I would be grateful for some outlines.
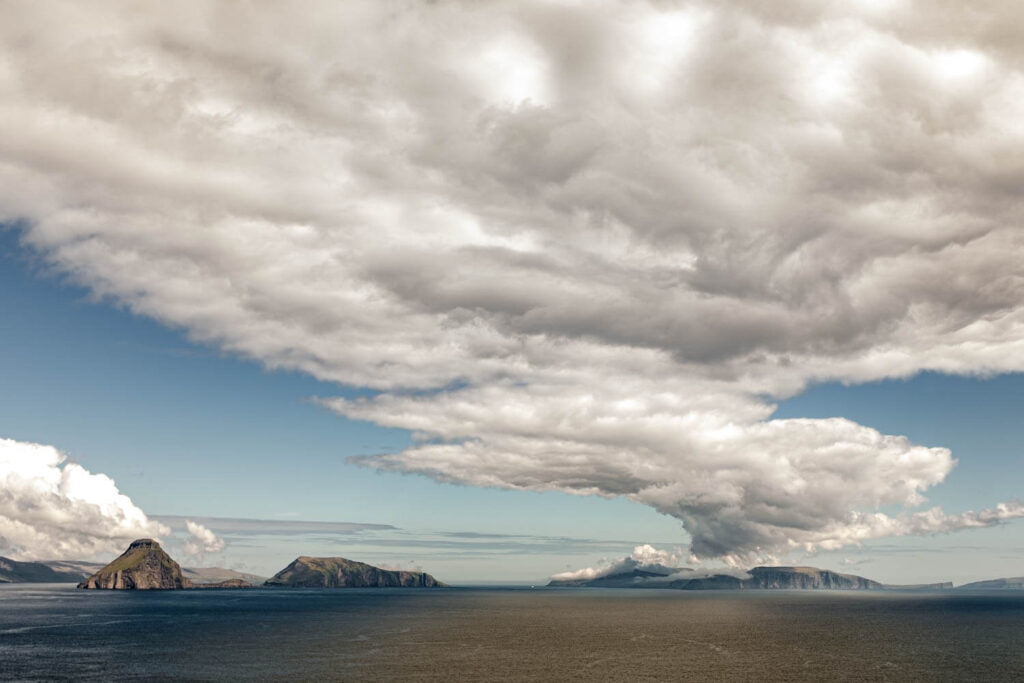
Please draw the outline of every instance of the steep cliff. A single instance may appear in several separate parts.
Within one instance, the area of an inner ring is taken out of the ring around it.
[[[132,542],[124,553],[102,569],[78,585],[79,588],[96,589],[140,590],[159,590],[180,589],[189,587],[189,582],[183,577],[181,568],[161,547],[157,542],[151,539],[140,539]]]
[[[810,567],[756,567],[748,570],[747,576],[737,576],[721,574],[692,579],[684,579],[672,582],[669,587],[687,590],[713,590],[718,589],[755,590],[880,590],[885,587],[880,583],[863,577]]]
[[[266,582],[267,586],[314,587],[338,588],[343,587],[441,587],[445,585],[424,572],[401,571],[382,569],[371,565],[342,558],[318,558],[303,556],[298,558]]]
[[[744,588],[769,589],[834,590],[879,590],[884,587],[881,583],[858,576],[809,567],[757,567],[750,570],[751,579],[744,581]]]

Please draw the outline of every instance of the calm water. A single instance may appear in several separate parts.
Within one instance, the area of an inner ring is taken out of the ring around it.
[[[443,589],[430,591],[265,589],[248,591],[128,592],[86,592],[63,586],[0,585],[0,679],[5,680],[456,680],[848,680],[853,681],[1024,680],[1024,594],[939,594],[631,591],[591,589]]]

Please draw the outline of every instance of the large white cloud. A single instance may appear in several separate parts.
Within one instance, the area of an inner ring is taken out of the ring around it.
[[[683,569],[683,554],[677,550],[661,550],[647,544],[634,547],[633,551],[629,556],[610,561],[606,560],[597,567],[589,567],[578,570],[562,572],[550,577],[554,580],[590,580],[618,574],[628,573],[638,570],[669,576]]]
[[[170,529],[161,523],[151,520],[126,496],[119,492],[113,480],[105,475],[92,473],[75,463],[66,461],[66,456],[51,446],[0,438],[0,553],[22,560],[57,559],[77,559],[120,553],[127,542],[140,537],[157,537],[171,533]]]
[[[227,545],[226,541],[217,535],[210,529],[202,524],[187,519],[185,523],[189,536],[184,545],[184,551],[187,556],[202,558],[206,553],[217,553],[223,551]]]
[[[962,515],[878,512],[887,505],[914,509],[955,464],[947,449],[921,447],[841,419],[771,421],[772,402],[822,380],[864,381],[919,372],[990,373],[1024,370],[1024,237],[1018,188],[1024,177],[1024,49],[1001,28],[1021,19],[1010,3],[967,8],[947,2],[811,3],[791,2],[385,4],[325,3],[292,8],[195,2],[187,6],[13,2],[0,32],[0,130],[0,183],[0,213],[22,222],[25,241],[92,290],[238,354],[383,393],[364,401],[327,400],[341,414],[417,431],[422,443],[403,453],[363,459],[364,464],[472,484],[628,496],[681,519],[701,557],[749,558],[800,546],[831,547],[881,536],[995,523],[1022,513],[1016,505]]]

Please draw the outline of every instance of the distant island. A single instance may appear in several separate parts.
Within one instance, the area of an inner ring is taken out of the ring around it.
[[[697,572],[691,568],[635,567],[628,571],[592,577],[554,578],[547,585],[553,587],[622,588],[696,590],[890,590],[913,591],[946,590],[954,589],[952,582],[908,585],[889,585],[859,576],[806,566],[761,566],[733,573],[719,573]],[[984,584],[1011,581],[1014,579],[1002,579],[994,582],[979,582]],[[978,584],[968,584],[960,588],[973,588]],[[1024,581],[1017,587],[1024,589]]]
[[[962,585],[957,589],[964,590],[1024,590],[1024,577],[1015,577],[1011,578],[1004,578],[974,582]]]
[[[122,555],[78,583],[78,588],[89,589],[135,590],[169,590],[225,588],[237,589],[257,587],[261,577],[216,568],[183,570],[153,538],[133,541]],[[443,587],[447,585],[424,572],[385,569],[339,557],[321,558],[303,556],[298,558],[262,585],[269,586],[313,587],[330,588],[385,587],[420,588]],[[41,563],[15,563],[18,573],[29,581],[66,582],[70,577],[79,578],[69,571],[59,572]]]
[[[678,568],[668,574],[636,568],[629,572],[588,579],[553,579],[548,586],[560,586],[663,588],[689,590],[742,590],[759,589],[836,590],[880,590],[884,588],[884,584],[862,577],[809,567],[762,567],[751,568],[745,575],[723,574],[699,574],[688,568]]]
[[[361,587],[411,587],[420,588],[443,587],[447,585],[424,572],[383,569],[367,564],[338,557],[321,558],[301,556],[265,582],[266,586],[319,587],[330,588]]]
[[[426,572],[386,569],[341,557],[298,557],[270,579],[221,567],[181,568],[154,539],[138,539],[130,544],[123,554],[105,566],[90,562],[65,560],[42,562],[26,562],[0,557],[0,583],[77,583],[80,588],[126,590],[158,590],[277,587],[327,588],[420,588],[443,587],[447,585]],[[1024,590],[1024,577],[999,578],[955,586],[950,582],[904,585],[885,584],[860,576],[805,566],[759,566],[746,571],[722,572],[703,572],[684,567],[647,565],[597,576],[552,578],[547,585],[552,587],[620,588],[695,590],[810,590],[923,591],[948,590],[965,591]]]
[[[101,566],[88,563],[53,562],[48,563],[38,562],[24,562],[0,557],[0,583],[68,583],[79,582]]]

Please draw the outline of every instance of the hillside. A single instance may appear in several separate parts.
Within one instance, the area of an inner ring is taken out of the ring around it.
[[[259,585],[263,583],[267,577],[220,567],[205,567],[195,568],[183,567],[182,572],[184,577],[194,586],[241,581],[250,584]]]
[[[22,562],[0,557],[0,583],[68,583],[81,581],[88,573],[69,566],[52,566],[46,563],[38,562]]]
[[[966,584],[957,587],[957,590],[1024,590],[1024,577],[1013,577],[979,581]]]

